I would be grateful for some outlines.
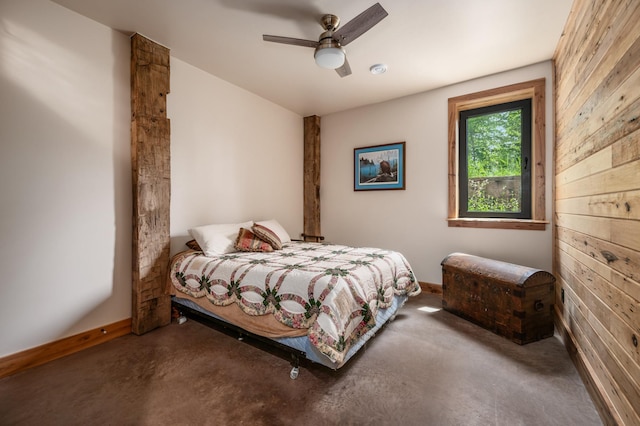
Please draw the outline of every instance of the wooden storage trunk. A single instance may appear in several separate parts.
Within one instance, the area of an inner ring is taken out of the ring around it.
[[[537,269],[460,253],[452,253],[442,261],[443,275],[443,305],[444,309],[511,340],[521,345],[552,336],[554,332],[553,313],[555,277],[550,273]]]

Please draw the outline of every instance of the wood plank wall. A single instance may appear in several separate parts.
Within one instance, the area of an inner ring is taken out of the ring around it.
[[[640,0],[576,0],[555,53],[555,99],[554,254],[554,272],[558,280],[556,293],[557,325],[564,335],[566,345],[592,394],[605,424],[640,425],[640,422],[640,290]]]

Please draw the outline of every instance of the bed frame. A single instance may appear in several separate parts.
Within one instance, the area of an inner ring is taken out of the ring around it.
[[[316,353],[309,353],[299,348],[291,346],[277,340],[259,335],[246,330],[211,313],[198,306],[192,307],[184,304],[179,300],[185,300],[178,297],[171,297],[171,305],[179,314],[178,324],[189,318],[211,328],[225,332],[230,335],[236,335],[238,340],[243,341],[245,337],[264,344],[276,350],[281,353],[289,355],[292,368],[289,374],[290,378],[294,380],[298,377],[301,360],[321,365],[334,371],[346,364],[350,358],[356,355],[368,342],[373,337],[387,325],[394,320],[397,314],[407,300],[408,296],[396,297],[392,306],[388,309],[379,311],[377,319],[379,321],[378,325],[361,337],[361,341],[351,347],[343,363],[334,367],[319,359]],[[303,336],[287,339],[307,339]]]
[[[237,335],[238,340],[243,341],[245,337],[264,343],[278,350],[286,353],[290,355],[292,368],[290,372],[290,378],[294,380],[298,377],[299,372],[300,360],[306,358],[306,353],[302,351],[283,344],[277,341],[248,331],[240,327],[216,317],[212,315],[208,315],[178,302],[172,298],[171,304],[179,313],[179,318],[189,318],[209,327],[218,330],[229,330]]]

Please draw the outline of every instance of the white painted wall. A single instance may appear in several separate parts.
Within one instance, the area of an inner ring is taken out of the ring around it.
[[[302,117],[177,59],[171,58],[171,92],[168,96],[168,115],[171,120],[171,164],[172,172],[171,219],[172,253],[185,249],[184,243],[189,239],[188,229],[195,226],[216,223],[231,223],[253,220],[277,219],[294,239],[303,231],[303,121]]]
[[[0,357],[131,317],[131,188],[129,122],[129,38],[51,2],[42,0],[3,0],[0,4],[0,239]]]
[[[0,357],[5,356],[131,317],[131,217],[129,37],[46,0],[1,0],[0,9],[0,255]],[[172,129],[172,187],[171,228],[173,252],[183,249],[189,227],[207,223],[276,218],[293,236],[302,232],[302,117],[172,58],[171,91],[168,97],[168,112]]]
[[[347,244],[381,247],[401,251],[411,263],[419,280],[432,283],[442,283],[440,262],[450,253],[458,251],[544,269],[550,271],[552,259],[552,228],[549,224],[546,231],[450,228],[447,223],[448,181],[447,98],[546,77],[546,219],[551,220],[552,120],[552,62],[546,62],[399,99],[322,117],[321,126],[321,206],[322,232],[328,241]],[[406,190],[353,192],[353,148],[396,142],[406,141]]]

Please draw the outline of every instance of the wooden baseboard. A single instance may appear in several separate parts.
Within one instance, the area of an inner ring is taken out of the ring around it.
[[[429,293],[442,295],[442,286],[443,285],[424,282],[419,282],[421,289],[425,292]]]
[[[48,362],[62,357],[131,333],[132,321],[130,318],[124,320],[91,330],[50,343],[7,356],[0,359],[0,378],[8,376],[16,373]]]
[[[561,307],[555,306],[555,326],[563,340],[566,349],[584,384],[602,420],[604,425],[616,425],[621,424],[615,418],[611,409],[608,404],[603,392],[600,388],[602,385],[593,372],[591,367],[581,350],[577,346],[575,337],[562,317],[560,311]]]

